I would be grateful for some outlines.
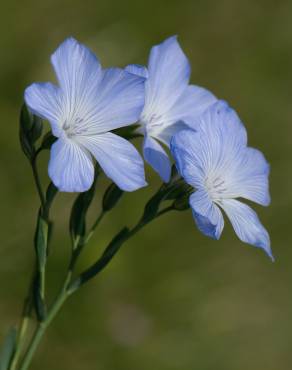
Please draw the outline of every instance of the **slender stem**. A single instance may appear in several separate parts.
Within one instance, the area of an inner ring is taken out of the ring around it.
[[[76,280],[71,283],[68,289],[71,294],[80,288],[80,287],[97,275],[107,266],[120,249],[122,245],[137,233],[144,227],[151,222],[166,213],[174,209],[172,206],[169,206],[160,211],[154,216],[146,221],[140,220],[131,230],[127,230],[127,228],[122,229],[112,240],[104,251],[101,257],[92,265],[86,270],[79,275]]]
[[[24,316],[21,323],[17,340],[16,348],[14,354],[9,370],[15,370],[23,347],[25,335],[28,327],[29,322],[29,318],[28,316]]]
[[[93,225],[89,231],[84,243],[84,244],[88,243],[88,242],[91,238],[93,235],[95,230],[98,226],[103,218],[105,216],[106,212],[102,211],[101,212],[97,218]]]
[[[133,236],[145,226],[149,224],[151,222],[155,220],[166,213],[173,210],[173,207],[171,206],[167,206],[169,207],[166,207],[160,211],[151,219],[146,222],[138,222],[135,227],[134,226],[128,235],[127,240],[131,238]]]
[[[33,288],[35,280],[35,276],[37,272],[37,264],[35,264],[35,269],[32,276],[27,295],[24,301],[22,314],[22,318],[19,326],[17,340],[14,353],[10,365],[9,370],[15,370],[22,352],[26,339],[26,334],[29,324],[33,307],[32,296],[33,292]],[[40,198],[41,204],[41,208],[40,212],[43,213],[43,217],[47,220],[49,219],[49,212],[54,196],[51,198],[49,203],[47,203],[43,192],[39,178],[36,164],[36,160],[40,150],[35,153],[35,156],[31,164],[36,185]],[[40,293],[43,300],[45,297],[45,269],[42,269],[39,271],[40,275]]]
[[[22,363],[19,370],[27,370],[30,364],[34,354],[46,330],[56,315],[59,311],[66,300],[68,298],[69,294],[67,290],[67,286],[70,281],[71,277],[71,273],[68,273],[63,286],[60,292],[52,306],[45,320],[39,323],[36,329],[30,344],[26,353],[24,356]]]
[[[32,161],[31,164],[34,178],[37,189],[39,196],[41,204],[42,210],[44,210],[45,206],[45,197],[42,188],[41,183],[39,177],[37,168],[36,163],[37,156],[35,156]]]
[[[67,273],[63,286],[60,292],[55,301],[51,307],[44,321],[40,322],[37,327],[31,341],[25,354],[21,365],[19,370],[27,370],[32,360],[34,354],[46,330],[67,299],[70,295],[77,291],[80,286],[72,288],[71,281],[73,270],[75,263],[80,253],[80,251],[75,258]],[[165,208],[159,212],[151,219],[145,222],[138,222],[136,226],[132,228],[123,242],[127,241],[146,225],[155,219],[174,209],[170,206]],[[101,214],[97,219],[91,230],[92,232],[101,220],[104,214]],[[105,266],[110,262],[111,258],[109,258],[102,266],[98,273],[102,271]]]
[[[33,307],[32,300],[32,293],[34,281],[34,279],[36,271],[37,270],[34,270],[26,297],[23,304],[22,315],[21,321],[19,326],[17,340],[15,349],[11,362],[9,369],[10,370],[15,370],[24,345],[25,340],[25,336],[29,325],[29,321],[31,316],[31,312]],[[35,264],[35,269],[36,269],[36,265]]]

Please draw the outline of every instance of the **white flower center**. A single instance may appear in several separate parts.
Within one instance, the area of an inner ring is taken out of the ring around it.
[[[161,115],[154,113],[148,116],[142,116],[140,121],[143,128],[145,132],[149,133],[159,129],[163,124],[164,122],[162,115]]]
[[[218,176],[213,176],[211,177],[207,177],[205,181],[205,185],[208,193],[211,199],[215,201],[224,198],[224,194],[226,194],[227,190],[226,182],[225,181],[222,177]]]
[[[83,135],[87,133],[87,125],[84,125],[84,119],[79,117],[77,117],[71,120],[65,120],[65,121],[62,126],[62,127],[66,134],[68,138],[71,138],[78,135]]]

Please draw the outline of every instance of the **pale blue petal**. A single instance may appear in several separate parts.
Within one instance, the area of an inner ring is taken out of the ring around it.
[[[82,145],[94,156],[108,177],[120,187],[123,191],[133,191],[138,189],[147,185],[145,181],[144,164],[140,155],[133,145],[128,141],[112,133],[105,133],[93,136],[81,136],[75,139]]]
[[[246,141],[247,143],[246,131],[235,112],[224,102],[214,103],[198,120],[198,124],[195,127],[197,132],[195,132],[185,130],[175,135],[171,146],[171,150],[175,158],[177,163],[181,162],[181,174],[186,178],[192,175],[194,178],[192,185],[196,187],[203,186],[206,179],[210,177],[214,179],[218,178],[224,181],[224,197],[236,197],[235,189],[231,187],[233,183],[238,176],[238,169],[246,150]]]
[[[270,257],[273,261],[273,256],[271,251],[269,234],[268,233],[261,223],[256,213],[248,206],[244,204],[239,201],[232,199],[225,199],[220,204],[226,213],[231,222],[234,229],[236,233],[240,240],[244,242],[263,249]]]
[[[111,68],[103,71],[101,80],[98,89],[93,109],[88,114],[84,116],[84,120],[89,123],[86,127],[89,134],[94,134],[106,132],[115,129],[135,123],[139,118],[144,105],[145,93],[145,79],[136,75],[130,73],[118,68]]]
[[[202,189],[198,190],[190,196],[190,205],[192,209],[193,216],[197,225],[197,226],[202,233],[214,239],[219,239],[221,235],[224,225],[224,220],[221,211],[218,206],[213,203],[209,197],[208,193]]]
[[[160,44],[153,47],[150,54],[148,67],[149,75],[146,85],[146,96],[144,112],[147,114],[153,112],[161,114],[167,111],[182,93],[188,84],[190,76],[190,65],[185,55],[180,47],[175,36],[167,39]]]
[[[233,173],[232,180],[229,185],[229,191],[233,193],[235,197],[240,197],[245,198],[265,206],[270,205],[269,182],[269,166],[263,154],[259,150],[248,147],[245,150]]]
[[[204,183],[205,176],[207,169],[205,168],[208,163],[208,153],[205,152],[209,150],[208,146],[205,148],[202,142],[202,137],[201,133],[200,133],[190,129],[186,130],[182,130],[171,138],[170,148],[172,155],[175,160],[176,166],[180,174],[185,180],[189,184],[196,188],[202,187]]]
[[[49,175],[54,184],[60,191],[69,192],[83,192],[89,189],[93,183],[94,175],[94,168],[91,156],[87,150],[81,147],[75,142],[65,137],[57,139],[57,142],[52,145],[49,164]]]
[[[61,127],[59,123],[62,115],[62,98],[58,87],[50,83],[35,83],[27,87],[25,91],[24,98],[27,105],[31,112],[40,117],[49,121],[51,125],[53,133],[56,137],[60,136],[60,131]]]
[[[60,46],[52,56],[52,63],[55,69],[64,97],[65,104],[63,110],[65,111],[64,118],[64,124],[74,126],[74,131],[81,134],[92,135],[105,132],[134,123],[138,120],[144,105],[145,93],[144,83],[145,79],[119,68],[113,68],[102,70],[99,62],[95,55],[87,48],[72,38],[69,38]]]
[[[190,129],[190,128],[187,124],[182,121],[178,121],[167,126],[160,132],[158,136],[159,140],[169,147],[171,139],[174,135],[183,130]]]
[[[129,65],[124,69],[128,72],[137,75],[141,77],[143,77],[147,79],[149,74],[148,75],[148,71],[146,67],[136,64],[132,64],[130,65]]]
[[[193,127],[198,117],[199,117],[210,107],[217,101],[217,98],[210,92],[206,89],[198,86],[191,85],[186,87],[186,88],[182,94],[175,103],[166,114],[166,121],[176,121],[180,120]]]
[[[101,66],[97,58],[88,48],[81,44],[73,38],[68,38],[61,44],[51,57],[51,61],[55,70],[61,88],[64,95],[66,114],[66,118],[69,119],[74,117],[77,111],[80,113],[91,111],[98,92],[99,83],[102,77]]]
[[[247,135],[246,130],[243,124],[235,111],[224,101],[220,100],[214,104],[195,120],[192,125],[195,129],[203,131],[211,140],[220,140],[225,147],[230,149],[230,151],[234,150],[237,151],[238,147],[245,147],[247,144]]]
[[[160,144],[154,139],[148,136],[146,136],[144,140],[143,147],[144,158],[153,168],[160,176],[164,182],[168,183],[170,178],[171,172],[171,165],[168,156]]]

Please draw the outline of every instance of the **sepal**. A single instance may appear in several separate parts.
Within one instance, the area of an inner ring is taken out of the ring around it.
[[[48,150],[50,150],[53,144],[56,142],[57,138],[54,136],[53,136],[51,132],[47,132],[44,136],[41,145],[41,149]]]
[[[122,137],[128,140],[131,140],[138,137],[142,137],[142,135],[137,132],[138,125],[129,125],[131,126],[127,126],[119,128],[115,130],[113,130],[113,133]]]
[[[173,209],[178,211],[182,211],[187,210],[190,208],[189,200],[189,196],[190,196],[189,192],[185,192],[183,193],[175,199],[172,205]]]

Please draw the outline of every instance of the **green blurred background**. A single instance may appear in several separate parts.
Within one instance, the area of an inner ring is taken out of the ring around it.
[[[255,207],[270,233],[276,262],[272,264],[264,253],[241,243],[227,224],[220,242],[215,242],[201,235],[194,226],[190,212],[170,214],[151,225],[128,243],[113,262],[99,278],[87,286],[69,301],[49,330],[33,362],[31,369],[158,370],[290,370],[292,366],[292,262],[291,235],[292,189],[291,157],[292,113],[291,95],[292,45],[292,2],[283,0],[161,1],[66,0],[19,1],[1,1],[0,113],[1,117],[0,156],[1,180],[0,184],[1,224],[0,268],[0,341],[12,324],[16,324],[29,279],[33,258],[32,240],[38,203],[29,166],[20,150],[18,140],[18,115],[24,88],[33,81],[48,81],[54,77],[48,57],[63,39],[71,35],[92,48],[105,66],[123,66],[129,63],[146,64],[150,47],[175,33],[192,64],[192,82],[209,88],[219,97],[227,100],[236,109],[248,128],[250,145],[261,148],[272,165],[271,180],[272,205],[268,208]],[[82,260],[80,268],[84,267],[96,258],[112,234],[125,224],[132,225],[139,216],[144,202],[158,184],[158,178],[147,167],[147,176],[152,186],[124,197],[119,208],[105,220]],[[73,196],[62,194],[51,213],[56,223],[52,253],[49,265],[49,296],[53,297],[63,277],[69,254],[69,241],[67,237],[67,220]],[[47,181],[46,168],[48,158],[42,157],[43,181]],[[100,200],[96,198],[91,217],[98,212]],[[101,192],[106,183],[103,179],[100,183]]]

